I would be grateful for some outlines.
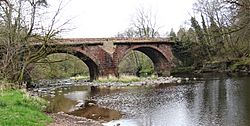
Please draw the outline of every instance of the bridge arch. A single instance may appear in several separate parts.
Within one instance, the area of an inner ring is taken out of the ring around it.
[[[89,70],[89,74],[90,78],[89,78],[91,81],[97,79],[99,75],[99,65],[96,59],[91,55],[85,51],[77,48],[65,47],[67,48],[52,48],[48,49],[45,55],[44,54],[44,58],[50,55],[55,54],[61,53],[66,54],[72,55],[73,56],[79,59],[84,63],[85,63]],[[32,71],[33,67],[34,69],[34,65],[33,63],[28,66],[28,70],[27,73],[29,71]],[[27,79],[29,81],[31,81],[31,75],[29,75],[26,73]],[[38,59],[39,60],[43,58]]]
[[[98,79],[99,73],[99,67],[97,59],[95,59],[95,58],[85,51],[78,48],[71,48],[67,47],[69,48],[61,48],[54,50],[49,51],[47,54],[47,56],[51,54],[58,53],[64,53],[72,55],[76,57],[86,64],[89,70],[89,74],[90,78],[91,81],[96,79],[97,77]]]
[[[172,55],[170,55],[156,45],[150,44],[145,44],[141,45],[123,45],[121,46],[117,45],[116,52],[114,55],[114,57],[117,57],[116,63],[117,65],[117,67],[120,63],[128,53],[134,50],[134,51],[138,51],[143,53],[149,57],[153,63],[155,72],[156,72],[158,76],[166,76],[170,75],[170,71],[172,58]],[[165,49],[167,49],[166,47]]]

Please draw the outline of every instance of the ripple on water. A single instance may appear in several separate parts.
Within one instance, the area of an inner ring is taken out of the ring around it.
[[[57,106],[53,108],[59,108],[63,106],[67,106],[65,110],[77,104],[76,100],[80,100],[84,101],[90,99],[97,101],[98,108],[93,107],[88,110],[83,109],[78,111],[81,114],[85,114],[98,119],[100,116],[97,111],[105,113],[103,117],[107,116],[108,120],[118,119],[118,120],[105,123],[103,125],[115,125],[119,123],[121,126],[125,125],[134,126],[159,126],[170,126],[183,125],[187,126],[200,125],[236,125],[245,126],[250,125],[249,119],[250,117],[250,104],[249,100],[250,94],[250,85],[249,87],[250,78],[222,78],[218,77],[217,79],[209,79],[203,82],[197,82],[192,84],[168,85],[160,85],[159,87],[137,88],[132,88],[124,90],[111,91],[109,90],[92,92],[87,89],[81,90],[79,88],[64,90],[59,94],[70,94],[70,92],[79,91],[85,91],[88,93],[75,93],[75,95],[56,95],[51,102],[56,102]],[[110,115],[116,115],[113,117]],[[87,95],[87,97],[83,96]]]

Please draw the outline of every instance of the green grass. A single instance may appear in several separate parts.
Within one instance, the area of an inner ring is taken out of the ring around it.
[[[87,76],[83,76],[77,75],[79,76],[71,77],[70,78],[70,79],[77,80],[87,80],[91,77]]]
[[[127,83],[136,82],[143,81],[147,78],[143,77],[140,77],[127,75],[123,75],[118,78],[113,76],[103,77],[97,78],[99,79],[95,81],[101,83],[114,82],[118,82]],[[156,79],[157,77],[152,75],[150,78],[152,79]]]
[[[36,97],[32,97],[23,92],[19,90],[6,90],[0,92],[0,126],[44,126],[48,124],[53,120],[44,113],[42,111],[42,106],[46,105],[45,101],[41,99]]]

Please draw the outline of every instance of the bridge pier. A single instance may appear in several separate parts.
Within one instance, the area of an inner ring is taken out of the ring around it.
[[[171,72],[170,73],[171,69],[171,68],[169,64],[165,64],[161,65],[154,64],[154,69],[158,76],[161,77],[165,77],[170,76]]]
[[[100,72],[99,77],[106,77],[113,76],[118,77],[119,76],[118,73],[118,69],[115,67],[111,67],[107,68],[108,67],[100,69]]]

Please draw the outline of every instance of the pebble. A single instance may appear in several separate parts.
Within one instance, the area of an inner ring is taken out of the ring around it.
[[[81,102],[77,104],[76,107],[83,107],[84,105],[84,103],[81,103]]]
[[[55,91],[51,91],[50,94],[55,94]]]
[[[177,80],[177,83],[181,83],[181,80]]]
[[[88,103],[88,106],[95,106],[95,103]]]
[[[60,111],[62,112],[58,112],[57,114],[64,114],[64,112]]]
[[[80,124],[85,123],[85,121],[79,121],[76,123]]]
[[[50,97],[55,97],[55,95],[53,94],[51,94]]]
[[[188,79],[190,78],[185,78],[186,81],[190,80]]]
[[[79,117],[66,114],[62,113],[55,113],[48,115],[51,116],[54,120],[55,121],[47,126],[104,126],[100,123],[102,122],[95,121],[91,119],[88,119],[84,117]]]

